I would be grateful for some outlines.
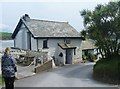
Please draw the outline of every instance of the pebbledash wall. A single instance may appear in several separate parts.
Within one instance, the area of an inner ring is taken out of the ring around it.
[[[31,50],[33,50],[37,51],[39,48],[39,50],[44,52],[48,52],[48,57],[50,58],[54,56],[56,60],[60,63],[65,64],[66,56],[66,50],[65,50],[58,46],[58,43],[64,43],[64,40],[66,39],[61,38],[55,39],[49,38],[48,41],[48,49],[43,49],[43,40],[46,40],[44,39],[36,39],[31,35],[30,34],[31,46]],[[29,32],[27,28],[26,28],[24,24],[23,23],[20,29],[15,37],[14,42],[14,46],[22,49],[28,49],[28,45],[29,45],[28,43],[29,41],[27,36],[27,32]],[[73,63],[80,62],[81,59],[82,61],[82,50],[81,45],[82,39],[70,39],[69,37],[69,39],[73,46],[74,45],[76,47],[75,54],[73,54]],[[60,53],[62,52],[63,53],[63,57],[60,57],[59,54]],[[38,44],[38,48],[37,46]]]

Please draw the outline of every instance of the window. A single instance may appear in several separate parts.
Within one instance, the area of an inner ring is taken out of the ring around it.
[[[74,55],[76,55],[76,49],[74,49]]]
[[[65,42],[66,44],[70,44],[70,40],[68,39],[66,39]]]
[[[47,45],[47,40],[44,40],[43,43],[43,48],[48,48]]]

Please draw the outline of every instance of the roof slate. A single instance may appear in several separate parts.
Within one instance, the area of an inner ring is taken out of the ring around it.
[[[94,41],[90,39],[86,39],[85,41],[82,41],[81,48],[82,46],[82,50],[86,50],[95,49],[97,48],[95,45]]]
[[[32,33],[34,37],[80,37],[79,33],[67,22],[61,22],[53,21],[41,20],[31,19],[28,21],[24,21],[24,22],[28,28],[31,33]]]
[[[75,49],[76,47],[71,44],[62,43],[58,43],[59,46],[63,49]]]

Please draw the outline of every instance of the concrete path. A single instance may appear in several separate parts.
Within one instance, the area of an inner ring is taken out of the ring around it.
[[[34,76],[18,80],[15,82],[15,86],[18,87],[113,87],[118,85],[115,85],[105,84],[94,80],[92,76],[93,63],[87,63],[85,64],[80,64],[70,65],[66,66],[53,69],[46,72],[43,72],[39,74],[34,75]]]
[[[18,69],[16,76],[19,78],[17,79],[21,79],[35,75],[34,71],[33,73],[34,65],[32,66],[28,66],[24,67],[20,66],[17,65],[17,69],[18,67],[17,71]]]

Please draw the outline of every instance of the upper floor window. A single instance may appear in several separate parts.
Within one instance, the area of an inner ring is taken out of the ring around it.
[[[48,40],[43,40],[43,48],[48,48]]]
[[[66,44],[70,44],[70,39],[66,39],[65,42]]]

